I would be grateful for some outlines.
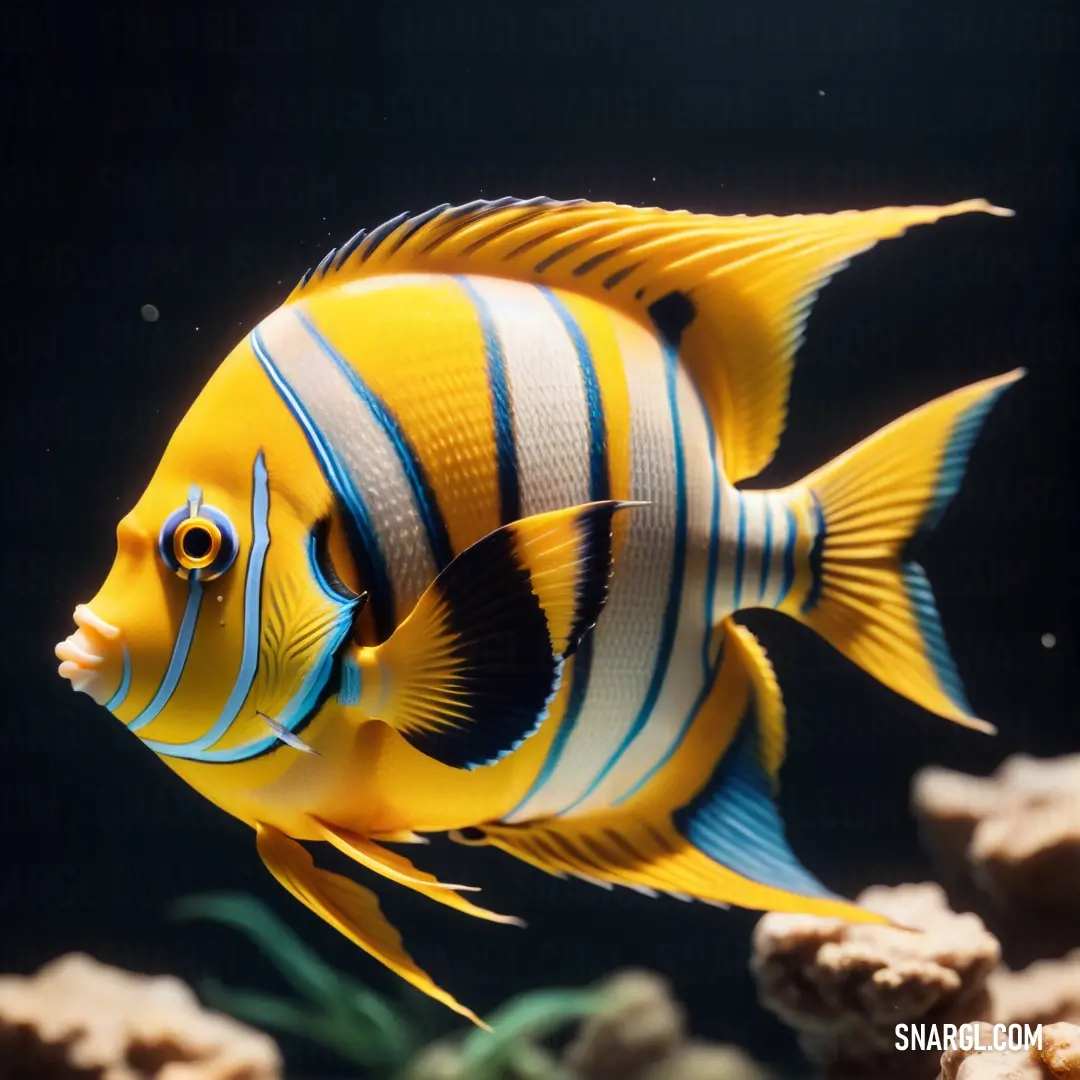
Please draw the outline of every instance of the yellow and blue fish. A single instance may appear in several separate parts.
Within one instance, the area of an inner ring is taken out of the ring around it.
[[[773,608],[812,628],[879,681],[930,711],[973,728],[992,730],[968,705],[923,570],[908,557],[910,539],[934,527],[961,483],[971,446],[993,402],[1022,370],[966,386],[902,417],[797,483],[779,490],[741,490],[773,457],[784,426],[794,357],[815,292],[854,255],[912,226],[971,211],[1008,214],[983,201],[795,216],[723,217],[589,202],[505,199],[401,215],[331,251],[220,365],[175,431],[145,492],[117,529],[117,559],[96,597],[75,609],[76,632],[56,647],[62,676],[109,710],[189,785],[255,830],[258,853],[283,887],[363,949],[446,1005],[481,1023],[414,963],[368,889],[316,867],[302,842],[325,840],[370,871],[471,915],[506,923],[386,846],[445,832],[460,842],[493,845],[551,874],[722,904],[884,921],[827,890],[790,851],[773,797],[785,749],[784,703],[764,648],[733,616],[748,608]]]

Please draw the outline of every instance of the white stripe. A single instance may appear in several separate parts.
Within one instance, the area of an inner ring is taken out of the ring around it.
[[[609,596],[594,633],[592,672],[581,715],[548,782],[507,819],[514,822],[558,813],[582,796],[614,754],[636,718],[649,688],[666,609],[674,546],[675,504],[674,440],[660,344],[645,329],[621,317],[612,316],[627,378],[631,419],[631,498],[651,503],[627,513],[627,541],[614,568]]]
[[[289,382],[310,418],[336,452],[367,507],[383,553],[394,592],[398,621],[408,614],[416,600],[438,572],[417,507],[395,446],[348,380],[305,329],[290,306],[273,312],[259,327],[267,348],[284,378]]]
[[[761,498],[766,502],[772,523],[772,532],[771,536],[772,548],[767,586],[761,602],[763,606],[772,607],[777,603],[782,587],[784,568],[784,555],[789,535],[789,523],[786,511],[786,500],[784,496],[776,493],[762,493]]]
[[[765,529],[766,502],[757,492],[746,492],[741,495],[745,520],[745,531],[741,607],[745,608],[757,606],[760,588]]]
[[[587,399],[577,351],[555,309],[539,289],[529,284],[485,277],[469,277],[470,285],[488,306],[505,358],[515,439],[522,517],[589,502],[590,434]]]
[[[705,415],[700,400],[681,364],[676,373],[677,410],[683,442],[687,508],[686,559],[677,626],[671,659],[661,692],[647,723],[602,782],[574,809],[574,814],[610,806],[649,774],[680,736],[707,677],[703,662],[703,647],[707,634],[705,596],[708,567],[713,473]]]

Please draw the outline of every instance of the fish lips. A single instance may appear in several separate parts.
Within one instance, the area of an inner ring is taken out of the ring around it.
[[[73,611],[77,630],[55,646],[55,655],[61,662],[58,668],[59,675],[70,682],[74,690],[88,694],[97,704],[104,705],[114,696],[120,685],[122,674],[122,635],[119,629],[101,618],[85,605],[80,605]]]

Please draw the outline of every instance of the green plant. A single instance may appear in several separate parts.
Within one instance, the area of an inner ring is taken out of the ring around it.
[[[423,1045],[428,1034],[405,1007],[386,998],[326,963],[258,899],[241,894],[200,894],[177,902],[167,912],[173,920],[207,919],[228,925],[246,934],[300,995],[300,1001],[228,986],[210,978],[199,983],[197,989],[210,1006],[229,1013],[260,1028],[297,1035],[330,1048],[344,1058],[378,1075],[392,1075]]]
[[[297,1000],[224,985],[215,979],[201,980],[196,987],[207,1004],[263,1029],[300,1036],[323,1045],[375,1077],[418,1076],[407,1065],[438,1031],[427,999],[412,1004],[392,1001],[327,964],[258,899],[242,894],[220,893],[188,897],[169,907],[168,916],[174,921],[209,919],[242,931],[260,950],[299,994]],[[476,1029],[461,1038],[457,1055],[461,1080],[573,1080],[537,1043],[561,1027],[603,1007],[603,996],[594,990],[544,989],[522,994],[500,1007],[490,1018],[491,1032]]]
[[[597,1011],[603,1005],[603,995],[596,991],[569,989],[544,989],[526,993],[512,999],[495,1012],[489,1022],[493,1031],[474,1030],[463,1041],[461,1059],[461,1075],[469,1080],[502,1080],[511,1076],[515,1080],[572,1080],[569,1073],[538,1050],[536,1042],[567,1024]]]

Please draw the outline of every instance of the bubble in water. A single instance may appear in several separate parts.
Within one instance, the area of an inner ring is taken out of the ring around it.
[[[1045,648],[1050,649],[1056,645],[1056,638],[1054,634],[1050,633],[1044,633],[1041,637],[1041,643]]]
[[[144,304],[140,310],[142,318],[147,322],[157,322],[160,316],[159,310],[152,304]]]

